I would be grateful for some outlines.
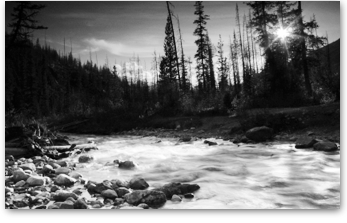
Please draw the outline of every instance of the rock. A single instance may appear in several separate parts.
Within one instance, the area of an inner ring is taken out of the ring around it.
[[[56,185],[53,185],[50,189],[51,192],[55,192],[62,189],[62,188]]]
[[[129,188],[136,190],[141,190],[145,189],[149,187],[148,183],[143,179],[141,178],[134,178],[130,180],[129,184]]]
[[[180,140],[182,142],[190,142],[192,138],[189,136],[183,136],[185,137],[181,137]]]
[[[26,181],[22,180],[20,181],[19,181],[13,186],[18,187],[23,187],[26,183]],[[5,192],[5,194],[6,194],[6,193]]]
[[[156,207],[154,208],[160,207],[165,204],[166,200],[166,197],[164,193],[160,191],[151,190],[141,201],[151,207]]]
[[[82,175],[76,172],[72,172],[68,174],[69,176],[77,180],[83,177]]]
[[[53,204],[48,206],[47,209],[59,209],[61,204],[63,204],[61,202],[57,202]]]
[[[215,142],[213,142],[211,141],[205,140],[204,143],[210,145],[208,146],[219,145]]]
[[[175,194],[173,195],[172,196],[171,201],[174,202],[181,202],[182,200],[183,199],[179,196]]]
[[[157,188],[154,190],[161,191],[166,194],[167,199],[172,199],[172,196],[176,194],[177,195],[192,193],[200,189],[200,186],[196,184],[185,184],[177,183],[173,182],[175,183],[170,183],[163,186],[159,188]]]
[[[137,207],[144,209],[149,209],[149,206],[147,204],[143,203],[139,204]]]
[[[191,193],[192,193],[200,189],[200,186],[196,184],[182,184],[179,186],[179,190],[180,189],[182,194]]]
[[[30,176],[27,180],[26,182],[31,186],[41,186],[45,185],[45,181],[46,181],[44,177],[36,176]]]
[[[312,148],[315,143],[317,143],[317,140],[310,137],[301,137],[299,138],[298,138],[295,144],[295,148]]]
[[[135,206],[141,203],[142,198],[149,192],[145,190],[136,190],[131,193],[129,193],[124,196],[124,200],[128,203],[132,205],[136,205]]]
[[[67,200],[61,204],[59,208],[60,209],[74,209],[74,202],[71,201],[71,200]]]
[[[124,198],[126,202],[132,205],[138,206],[140,203],[144,203],[151,207],[159,207],[163,205],[166,201],[166,197],[164,193],[160,191],[152,190],[136,190],[131,193],[125,195]]]
[[[106,180],[101,183],[96,184],[95,191],[95,192],[100,194],[101,192],[105,190],[112,189],[112,185],[110,181]]]
[[[127,188],[123,187],[120,187],[115,190],[119,198],[120,197],[124,197],[124,195],[130,193],[130,192]]]
[[[125,200],[122,198],[116,198],[114,201],[114,205],[119,205],[123,204]]]
[[[68,162],[66,161],[61,161],[57,160],[59,161],[55,161],[55,163],[62,167],[67,167],[68,166]]]
[[[91,162],[94,158],[92,156],[88,155],[81,155],[78,160],[80,164],[81,163],[86,163]]]
[[[59,185],[60,186],[70,186],[74,185],[74,184],[76,181],[77,180],[73,178],[68,176],[69,175],[63,174],[59,174],[55,180],[55,184]]]
[[[66,167],[60,167],[56,169],[55,172],[57,174],[64,174],[68,175],[71,171],[72,170]]]
[[[184,194],[184,198],[190,199],[194,198],[194,194],[192,193],[186,193],[188,194]]]
[[[25,173],[22,169],[18,169],[18,170],[13,171],[13,176],[12,178],[14,182],[18,182],[19,181],[24,180],[26,181],[29,177],[29,175]]]
[[[123,206],[118,209],[143,209],[143,208],[135,206]]]
[[[54,171],[53,167],[51,165],[47,164],[45,165],[44,165],[42,169],[43,173],[47,174],[48,173],[53,173]]]
[[[36,167],[34,163],[27,163],[20,165],[20,169],[21,168],[24,170],[36,171]]]
[[[119,187],[123,187],[128,188],[128,187],[127,183],[121,181],[117,179],[113,179],[112,181],[111,179],[112,188],[115,189]]]
[[[338,150],[338,148],[336,144],[332,142],[328,142],[324,141],[322,142],[318,142],[313,145],[314,151],[319,151],[332,152]]]
[[[71,192],[65,191],[59,191],[54,195],[53,196],[53,200],[57,201],[61,201],[63,202],[69,198],[71,197],[72,198],[76,200],[78,199],[78,196],[75,194]]]
[[[54,168],[52,169],[57,169],[61,167],[60,165],[54,162],[49,162],[48,164],[52,166]]]
[[[118,196],[116,192],[117,191],[115,191],[111,189],[109,189],[102,191],[101,194],[101,196],[104,198],[114,199],[119,197]]]
[[[84,198],[81,198],[77,200],[74,204],[74,209],[89,209],[88,206],[88,205]]]
[[[123,161],[125,162],[120,162],[118,167],[122,169],[131,169],[135,168],[135,164],[131,161]]]
[[[262,142],[267,140],[271,138],[272,138],[273,134],[273,129],[270,128],[265,126],[260,126],[262,127],[256,127],[251,129],[246,132],[246,136],[247,138],[257,142]]]

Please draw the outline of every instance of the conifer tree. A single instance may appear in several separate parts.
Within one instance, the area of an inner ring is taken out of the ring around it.
[[[208,77],[208,66],[207,62],[208,56],[207,42],[206,27],[207,20],[209,20],[209,15],[205,15],[204,12],[204,6],[202,5],[202,1],[197,1],[194,6],[195,6],[196,10],[193,14],[197,15],[197,19],[194,22],[197,26],[193,34],[199,38],[195,41],[195,42],[198,48],[197,52],[195,56],[197,63],[196,69],[197,71],[197,78],[199,83],[200,89],[202,85],[203,90],[206,90],[208,85],[207,81]]]

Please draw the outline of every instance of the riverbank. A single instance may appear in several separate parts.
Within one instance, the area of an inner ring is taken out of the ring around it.
[[[110,114],[103,115],[83,121],[77,121],[76,124],[60,130],[66,132],[78,134],[118,135],[132,135],[151,136],[177,138],[185,139],[189,138],[219,138],[232,141],[239,139],[244,135],[246,131],[254,127],[261,126],[266,126],[271,127],[274,131],[274,139],[277,141],[293,141],[302,136],[313,136],[320,139],[340,143],[340,103],[332,103],[330,104],[306,107],[294,108],[254,109],[235,112],[227,116],[201,116],[179,117],[164,117],[157,115],[142,119],[136,117],[128,118],[121,117]]]

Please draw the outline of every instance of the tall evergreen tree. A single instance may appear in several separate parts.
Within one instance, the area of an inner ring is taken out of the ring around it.
[[[196,69],[197,71],[197,78],[200,86],[202,85],[203,90],[206,90],[208,85],[207,81],[208,77],[208,66],[207,62],[208,56],[207,42],[206,27],[207,20],[209,20],[209,15],[205,15],[204,12],[204,6],[202,5],[202,1],[197,1],[194,5],[196,9],[194,13],[197,17],[197,18],[194,22],[197,26],[193,34],[199,38],[195,41],[195,42],[198,48],[197,52],[195,56],[197,63]]]
[[[228,68],[227,59],[224,55],[223,47],[224,45],[221,38],[221,35],[219,35],[219,41],[217,46],[218,52],[218,60],[219,68],[218,66],[219,78],[219,88],[221,92],[225,92],[227,88],[228,84],[228,79],[227,81],[228,75]]]

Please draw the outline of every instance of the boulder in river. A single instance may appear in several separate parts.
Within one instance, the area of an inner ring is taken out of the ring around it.
[[[143,190],[149,187],[148,183],[142,178],[134,178],[130,180],[129,184],[129,188],[136,190]]]
[[[81,155],[78,160],[80,164],[81,163],[86,163],[91,162],[94,158],[92,156],[88,155]]]
[[[338,150],[338,148],[336,144],[332,142],[328,142],[324,141],[322,142],[318,142],[313,145],[313,147],[315,151],[319,151],[332,152]]]
[[[298,138],[295,144],[295,148],[312,148],[315,143],[317,143],[317,140],[311,137],[305,137],[307,136]]]
[[[256,142],[262,142],[272,138],[273,136],[273,129],[265,126],[260,126],[262,127],[256,127],[251,129],[246,132],[246,137]]]
[[[183,184],[175,182],[167,184],[166,184],[163,186],[155,189],[155,190],[160,191],[161,191],[166,194],[167,199],[172,199],[172,196],[175,195],[181,195],[189,193],[192,193],[200,189],[200,186],[196,184]]]
[[[216,144],[218,143],[214,142],[208,140],[205,140],[204,143],[210,145],[208,146],[218,145]]]
[[[135,168],[135,164],[131,161],[125,161],[123,162],[119,162],[119,166],[118,167],[122,169],[131,169]]]
[[[55,181],[55,185],[56,184],[60,186],[72,186],[76,181],[77,180],[65,174],[60,174],[56,177]]]
[[[134,205],[136,206],[142,203],[144,203],[151,207],[155,207],[156,208],[162,206],[166,201],[166,197],[164,193],[160,191],[152,190],[136,190],[131,193],[125,195],[124,198],[126,202],[132,205]]]

